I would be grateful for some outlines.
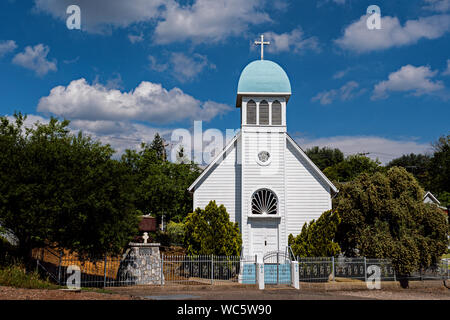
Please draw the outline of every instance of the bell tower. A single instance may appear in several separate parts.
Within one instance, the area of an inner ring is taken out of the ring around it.
[[[286,116],[286,106],[291,94],[291,88],[288,76],[278,64],[269,60],[264,60],[264,46],[269,44],[261,35],[261,40],[254,43],[261,46],[261,59],[249,63],[242,72],[238,84],[236,107],[241,109],[241,206],[240,224],[244,243],[243,251],[244,255],[257,255],[261,259],[271,251],[284,250],[287,243],[286,218],[285,213],[286,194],[285,184]]]

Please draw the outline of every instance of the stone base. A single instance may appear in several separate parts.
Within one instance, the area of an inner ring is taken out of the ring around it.
[[[159,285],[164,284],[164,276],[162,273],[160,252],[159,249],[160,243],[130,243],[128,248],[123,258],[118,273],[118,278],[120,281],[124,281],[131,285]]]

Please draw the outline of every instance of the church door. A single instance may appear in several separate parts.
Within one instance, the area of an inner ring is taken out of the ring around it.
[[[251,255],[257,255],[263,258],[266,253],[273,251],[279,250],[278,236],[278,232],[279,220],[275,219],[251,219],[254,220],[250,222],[251,230]]]

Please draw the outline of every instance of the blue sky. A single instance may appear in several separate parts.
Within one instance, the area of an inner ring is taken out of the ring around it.
[[[198,0],[186,1],[164,0],[38,0],[30,1],[7,0],[0,3],[0,69],[1,115],[12,115],[15,109],[29,115],[29,122],[45,121],[51,116],[70,119],[73,131],[82,130],[105,143],[110,143],[119,153],[126,148],[136,148],[141,141],[149,141],[157,130],[169,139],[173,128],[192,129],[194,120],[203,120],[203,128],[240,128],[240,112],[235,107],[237,83],[241,71],[250,62],[259,58],[259,49],[252,43],[262,34],[272,43],[265,49],[265,58],[276,62],[284,68],[290,78],[293,93],[287,109],[288,131],[304,149],[314,145],[337,147],[347,153],[370,152],[370,156],[385,162],[405,153],[429,152],[431,142],[449,132],[450,98],[450,0],[373,1],[351,0],[266,1],[262,0]],[[368,30],[366,26],[366,9],[374,3],[381,8],[381,30]],[[67,6],[77,4],[81,10],[81,30],[69,30],[66,26]]]

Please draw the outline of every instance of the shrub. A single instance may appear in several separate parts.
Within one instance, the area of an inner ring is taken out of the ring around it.
[[[14,265],[5,266],[0,268],[0,285],[14,287],[18,288],[37,289],[56,289],[60,287],[56,285],[47,280],[42,279],[36,271],[26,273],[26,268],[20,264],[12,264]]]
[[[166,229],[169,239],[169,240],[171,244],[176,244],[178,245],[183,244],[185,235],[185,226],[182,222],[178,223],[173,221],[170,221],[167,226]]]
[[[185,226],[186,233],[185,236],[187,249],[187,253],[191,255],[221,255],[225,256],[240,255],[242,240],[237,221],[232,223],[229,219],[229,215],[223,205],[217,206],[216,201],[211,201],[204,209],[198,208],[187,216]]]
[[[341,251],[339,245],[334,241],[337,229],[340,222],[340,217],[338,213],[330,210],[323,213],[317,220],[318,221],[313,220],[308,224],[304,223],[301,233],[295,238],[291,233],[289,236],[289,243],[295,256],[306,257],[318,257],[337,256]]]
[[[447,250],[447,238],[449,227],[446,217],[437,206],[423,203],[422,199],[424,192],[414,177],[403,168],[393,167],[386,174],[379,172],[373,175],[363,174],[351,182],[341,185],[339,194],[335,200],[336,209],[340,213],[342,220],[338,227],[337,240],[345,255],[350,256],[358,255],[373,258],[391,258],[398,275],[407,275],[421,268],[426,268],[436,264]]]

